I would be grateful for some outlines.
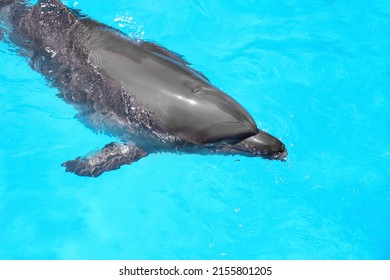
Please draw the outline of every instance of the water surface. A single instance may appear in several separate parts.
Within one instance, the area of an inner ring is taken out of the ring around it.
[[[25,59],[17,55],[10,46],[0,43],[0,237],[0,259],[390,259],[390,253],[390,35],[390,2],[377,0],[337,1],[312,1],[306,3],[290,0],[205,1],[201,0],[176,1],[160,0],[106,1],[81,0],[63,2],[136,38],[150,40],[181,54],[216,85],[238,100],[252,115],[260,127],[283,140],[289,151],[288,162],[281,162],[235,156],[214,156],[163,154],[151,155],[132,165],[107,173],[96,179],[79,177],[65,172],[60,163],[100,148],[115,139],[91,131],[74,118],[77,111],[57,97],[57,89],[50,87],[42,76],[30,69]]]

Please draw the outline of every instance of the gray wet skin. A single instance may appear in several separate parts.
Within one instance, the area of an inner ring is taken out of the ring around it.
[[[21,53],[27,57],[33,69],[43,74],[51,84],[59,89],[62,97],[65,101],[74,105],[81,112],[77,117],[90,128],[117,137],[123,144],[111,143],[93,155],[68,161],[63,164],[67,170],[83,176],[98,176],[104,172],[118,168],[122,165],[131,163],[154,152],[171,151],[208,154],[240,154],[248,156],[258,156],[270,159],[284,159],[287,154],[285,147],[278,139],[258,129],[253,119],[245,109],[233,99],[212,85],[205,76],[193,69],[178,55],[158,45],[148,42],[132,40],[117,30],[77,14],[56,0],[41,0],[34,6],[29,6],[22,1],[0,0],[0,24],[7,26],[2,33],[6,33],[6,40],[19,47]]]
[[[91,64],[100,69],[109,77],[119,82],[126,91],[134,94],[137,99],[144,107],[155,113],[158,118],[165,124],[170,131],[177,133],[194,143],[200,144],[232,139],[241,140],[258,132],[257,128],[251,116],[236,102],[224,93],[213,86],[205,79],[198,75],[189,68],[178,62],[145,49],[137,45],[132,44],[120,37],[100,34],[92,42],[89,57]]]

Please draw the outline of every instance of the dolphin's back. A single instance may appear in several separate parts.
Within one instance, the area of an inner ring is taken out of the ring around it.
[[[101,70],[109,77],[119,82],[128,94],[134,95],[139,102],[147,109],[155,113],[159,119],[171,132],[179,134],[188,140],[195,143],[206,143],[224,140],[229,141],[239,141],[257,133],[257,128],[253,120],[246,110],[230,97],[210,84],[206,78],[186,65],[181,59],[173,54],[168,57],[167,50],[157,47],[150,49],[151,43],[147,44],[147,48],[115,33],[110,33],[103,29],[100,35],[95,34],[94,39],[90,47],[89,60],[93,66]]]

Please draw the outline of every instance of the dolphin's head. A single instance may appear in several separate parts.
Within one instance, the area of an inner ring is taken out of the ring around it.
[[[239,142],[232,146],[232,149],[250,156],[257,156],[269,159],[281,160],[285,159],[287,155],[287,151],[284,145],[281,141],[269,134],[263,131],[259,130],[258,133],[243,140]]]

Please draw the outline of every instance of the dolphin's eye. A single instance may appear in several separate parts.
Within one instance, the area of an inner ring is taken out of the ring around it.
[[[198,94],[198,95],[202,93],[202,91],[206,88],[202,87],[197,87],[193,89],[194,94]]]

